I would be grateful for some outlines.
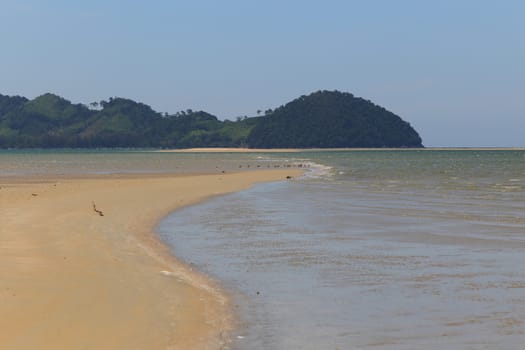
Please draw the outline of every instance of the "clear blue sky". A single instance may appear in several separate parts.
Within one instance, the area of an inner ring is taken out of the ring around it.
[[[441,0],[382,0],[357,1],[349,0],[190,0],[185,1],[169,0],[140,1],[132,0],[0,0],[0,93],[33,98],[45,92],[54,92],[74,102],[88,103],[114,96],[127,97],[146,103],[161,112],[173,112],[183,109],[205,110],[222,118],[234,118],[240,115],[254,115],[257,109],[273,108],[301,95],[322,89],[348,91],[382,105],[408,121],[421,133],[425,146],[525,146],[525,1]]]

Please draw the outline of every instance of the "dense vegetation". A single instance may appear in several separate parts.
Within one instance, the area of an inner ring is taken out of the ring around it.
[[[348,93],[320,91],[307,96],[303,96],[277,109],[270,115],[264,118],[257,124],[248,137],[247,141],[250,146],[264,148],[274,148],[287,147],[300,148],[309,147],[330,148],[353,147],[421,147],[421,139],[415,130],[406,122],[394,114],[377,105]]]
[[[262,147],[266,148],[285,147],[421,147],[421,139],[413,128],[396,115],[370,102],[347,93],[320,91],[307,96],[303,96],[273,111],[267,110],[264,116],[221,121],[209,113],[189,110],[170,115],[156,112],[150,106],[123,98],[114,98],[87,106],[82,104],[74,104],[54,94],[45,94],[32,100],[17,96],[0,96],[0,148],[21,147],[152,147],[175,148],[202,147]]]

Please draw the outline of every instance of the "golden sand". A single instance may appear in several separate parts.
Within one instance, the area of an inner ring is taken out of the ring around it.
[[[297,176],[301,171],[288,169],[216,175],[111,177],[12,181],[0,178],[0,349],[219,349],[226,340],[232,321],[227,296],[210,280],[172,257],[167,248],[157,240],[154,229],[160,219],[174,209],[200,201],[208,197],[244,189],[258,182],[281,180],[288,175]]]

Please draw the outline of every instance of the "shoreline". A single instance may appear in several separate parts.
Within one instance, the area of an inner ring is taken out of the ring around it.
[[[304,151],[304,149],[290,148],[291,149],[283,148],[261,149],[239,148],[207,147],[205,148],[199,148],[177,149],[173,149],[157,150],[154,152],[167,153],[292,153]]]
[[[211,148],[199,148],[177,149],[156,150],[152,152],[169,153],[289,153],[312,152],[348,151],[350,152],[369,151],[525,151],[525,147],[435,147],[413,148],[289,148],[291,149],[283,148],[262,149],[240,148]]]
[[[223,174],[199,175],[169,175],[98,176],[94,178],[47,176],[39,181],[29,178],[10,182],[0,177],[0,215],[3,221],[0,238],[0,311],[4,317],[0,321],[3,331],[0,335],[0,347],[23,349],[89,348],[98,349],[215,349],[226,343],[234,321],[227,294],[213,281],[173,256],[169,248],[161,242],[155,230],[161,220],[176,209],[203,201],[211,197],[246,189],[257,183],[284,180],[287,175],[298,176],[303,173],[298,168]],[[104,212],[102,217],[94,209]]]

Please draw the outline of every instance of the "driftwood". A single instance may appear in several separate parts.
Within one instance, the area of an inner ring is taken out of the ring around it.
[[[102,211],[97,209],[96,206],[95,202],[94,201],[92,202],[93,206],[93,210],[97,213],[98,213],[99,216],[104,216],[103,212]]]

